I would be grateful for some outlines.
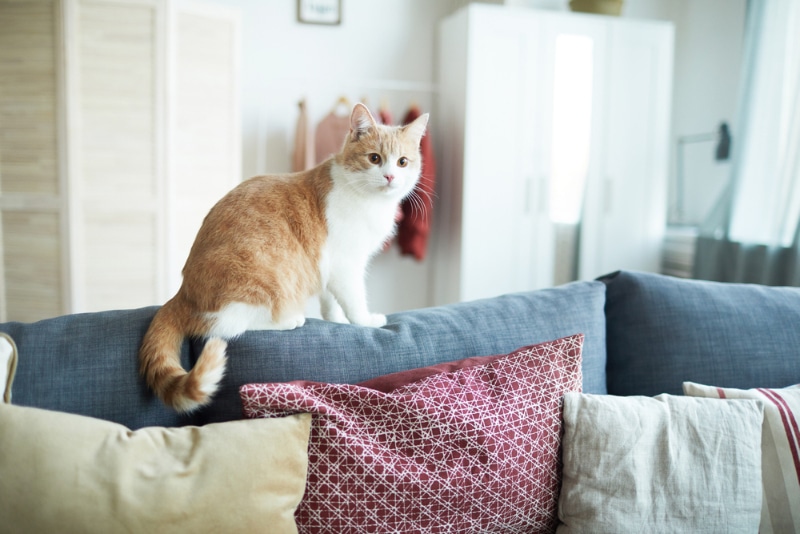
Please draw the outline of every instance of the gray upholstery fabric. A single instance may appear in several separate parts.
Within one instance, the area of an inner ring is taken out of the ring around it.
[[[608,393],[615,395],[656,395],[661,393],[682,394],[682,382],[687,381],[735,388],[782,387],[800,382],[800,288],[782,288],[680,279],[653,274],[624,271],[604,278],[607,285],[606,305]]]
[[[584,333],[583,368],[584,391],[605,394],[605,327],[603,314],[604,286],[598,282],[577,282],[555,288],[433,308],[398,313],[390,316],[388,325],[379,329],[310,320],[300,329],[282,332],[264,331],[248,332],[229,344],[228,371],[214,402],[203,412],[209,421],[230,420],[241,416],[238,388],[245,383],[302,380],[337,383],[355,383],[386,374],[469,357],[508,353],[521,347],[580,333]],[[200,343],[194,352],[199,353]]]
[[[605,287],[601,282],[578,282],[555,288],[391,315],[387,327],[376,329],[311,320],[298,330],[279,332],[249,332],[229,343],[227,373],[212,404],[189,416],[181,416],[166,408],[151,394],[138,375],[138,347],[156,308],[70,315],[30,324],[8,323],[0,325],[0,329],[13,337],[19,349],[19,362],[14,387],[14,403],[87,415],[113,421],[134,429],[146,426],[176,426],[241,419],[241,405],[237,389],[244,383],[297,380],[354,383],[388,373],[476,356],[507,353],[521,347],[578,333],[585,334],[583,354],[584,391],[595,393],[605,393],[605,324],[603,310]],[[187,370],[195,361],[203,345],[202,339],[184,343],[181,362]]]
[[[13,403],[91,416],[116,422],[133,429],[145,426],[177,426],[197,422],[195,417],[181,416],[166,407],[148,391],[138,374],[138,347],[157,307],[141,309],[70,315],[29,324],[9,323],[0,325],[0,330],[10,335],[18,347],[18,365],[13,387]],[[184,343],[182,359],[184,366],[189,364],[189,343]]]

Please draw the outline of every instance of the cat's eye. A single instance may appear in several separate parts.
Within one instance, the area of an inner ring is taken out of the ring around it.
[[[400,167],[406,167],[408,164],[408,158],[404,157],[402,157],[397,161],[397,165]]]
[[[382,160],[380,155],[376,153],[372,153],[368,155],[368,157],[369,161],[373,164],[378,165],[380,164]]]

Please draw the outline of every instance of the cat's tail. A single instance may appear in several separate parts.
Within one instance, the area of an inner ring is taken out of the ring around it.
[[[181,412],[190,412],[209,402],[224,374],[226,360],[225,353],[227,342],[220,338],[212,338],[208,339],[194,367],[188,372],[181,366],[180,359],[181,347],[184,337],[191,332],[189,313],[184,305],[175,297],[160,308],[154,317],[140,347],[140,372],[148,384],[164,403]]]

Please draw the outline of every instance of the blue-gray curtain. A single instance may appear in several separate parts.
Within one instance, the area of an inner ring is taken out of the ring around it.
[[[738,135],[734,135],[730,181],[711,213],[700,227],[696,244],[693,271],[694,278],[718,281],[800,286],[800,223],[795,230],[793,242],[789,246],[751,242],[743,242],[732,239],[730,231],[737,190],[743,177],[742,167],[743,153],[750,135],[759,135],[750,131],[755,112],[752,95],[756,82],[757,62],[757,47],[761,45],[765,32],[774,31],[765,21],[766,3],[772,0],[749,0],[747,6],[746,24],[738,116]],[[795,178],[800,180],[800,168]]]

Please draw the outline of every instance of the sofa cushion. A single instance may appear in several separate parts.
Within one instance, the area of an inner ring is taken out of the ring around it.
[[[68,315],[29,324],[7,323],[0,325],[0,330],[10,335],[15,341],[20,355],[15,382],[14,399],[15,404],[80,414],[112,421],[133,429],[149,426],[176,426],[201,423],[200,418],[181,415],[163,405],[146,387],[138,373],[138,348],[157,307],[139,309]],[[185,367],[190,364],[190,345],[188,341],[183,345],[182,362]]]
[[[595,534],[713,532],[758,533],[761,496],[761,438],[762,406],[755,401],[740,401],[727,404],[703,399],[664,395],[656,397],[624,397],[567,393],[564,399],[563,482],[559,503],[559,534]]]
[[[800,288],[783,288],[679,279],[662,275],[624,271],[603,278],[607,286],[606,304],[607,346],[607,392],[614,395],[656,395],[662,393],[681,394],[684,380],[725,387],[748,388],[757,385],[768,387],[782,387],[800,382],[797,348],[800,344]]]
[[[242,417],[238,388],[243,384],[255,382],[286,382],[300,380],[334,383],[356,383],[387,374],[475,356],[505,354],[520,347],[580,333],[584,335],[583,358],[583,391],[605,394],[605,322],[603,311],[605,287],[601,282],[574,282],[554,288],[438,307],[398,313],[389,316],[389,325],[379,329],[310,320],[301,328],[291,331],[258,331],[248,332],[229,343],[227,373],[213,402],[203,413],[208,421],[222,421]],[[198,354],[202,343],[198,342],[193,352]]]
[[[797,424],[800,419],[800,386],[778,389],[757,388],[746,390],[731,388],[724,388],[687,382],[683,384],[685,395],[723,399],[756,399],[761,401],[764,406],[764,419],[762,433],[762,458],[763,500],[759,534],[791,532],[800,532],[800,439],[800,429]]]
[[[295,532],[294,512],[304,492],[308,464],[307,445],[312,416],[304,414],[270,420],[240,421],[181,428],[148,427],[134,432],[119,424],[79,415],[0,403],[0,512],[2,532],[119,533],[140,532],[238,532],[263,530],[265,524],[277,532]],[[0,338],[0,352],[13,345]]]
[[[245,412],[249,417],[272,417],[299,411],[314,413],[309,449],[309,474],[306,494],[296,513],[300,532],[551,532],[555,525],[560,469],[561,398],[566,391],[579,391],[581,382],[580,362],[582,336],[578,335],[521,349],[509,355],[478,359],[451,367],[450,371],[401,375],[368,383],[385,389],[395,387],[386,392],[363,386],[301,382],[245,385],[241,389]],[[426,374],[415,382],[404,383],[404,377],[412,380]]]

